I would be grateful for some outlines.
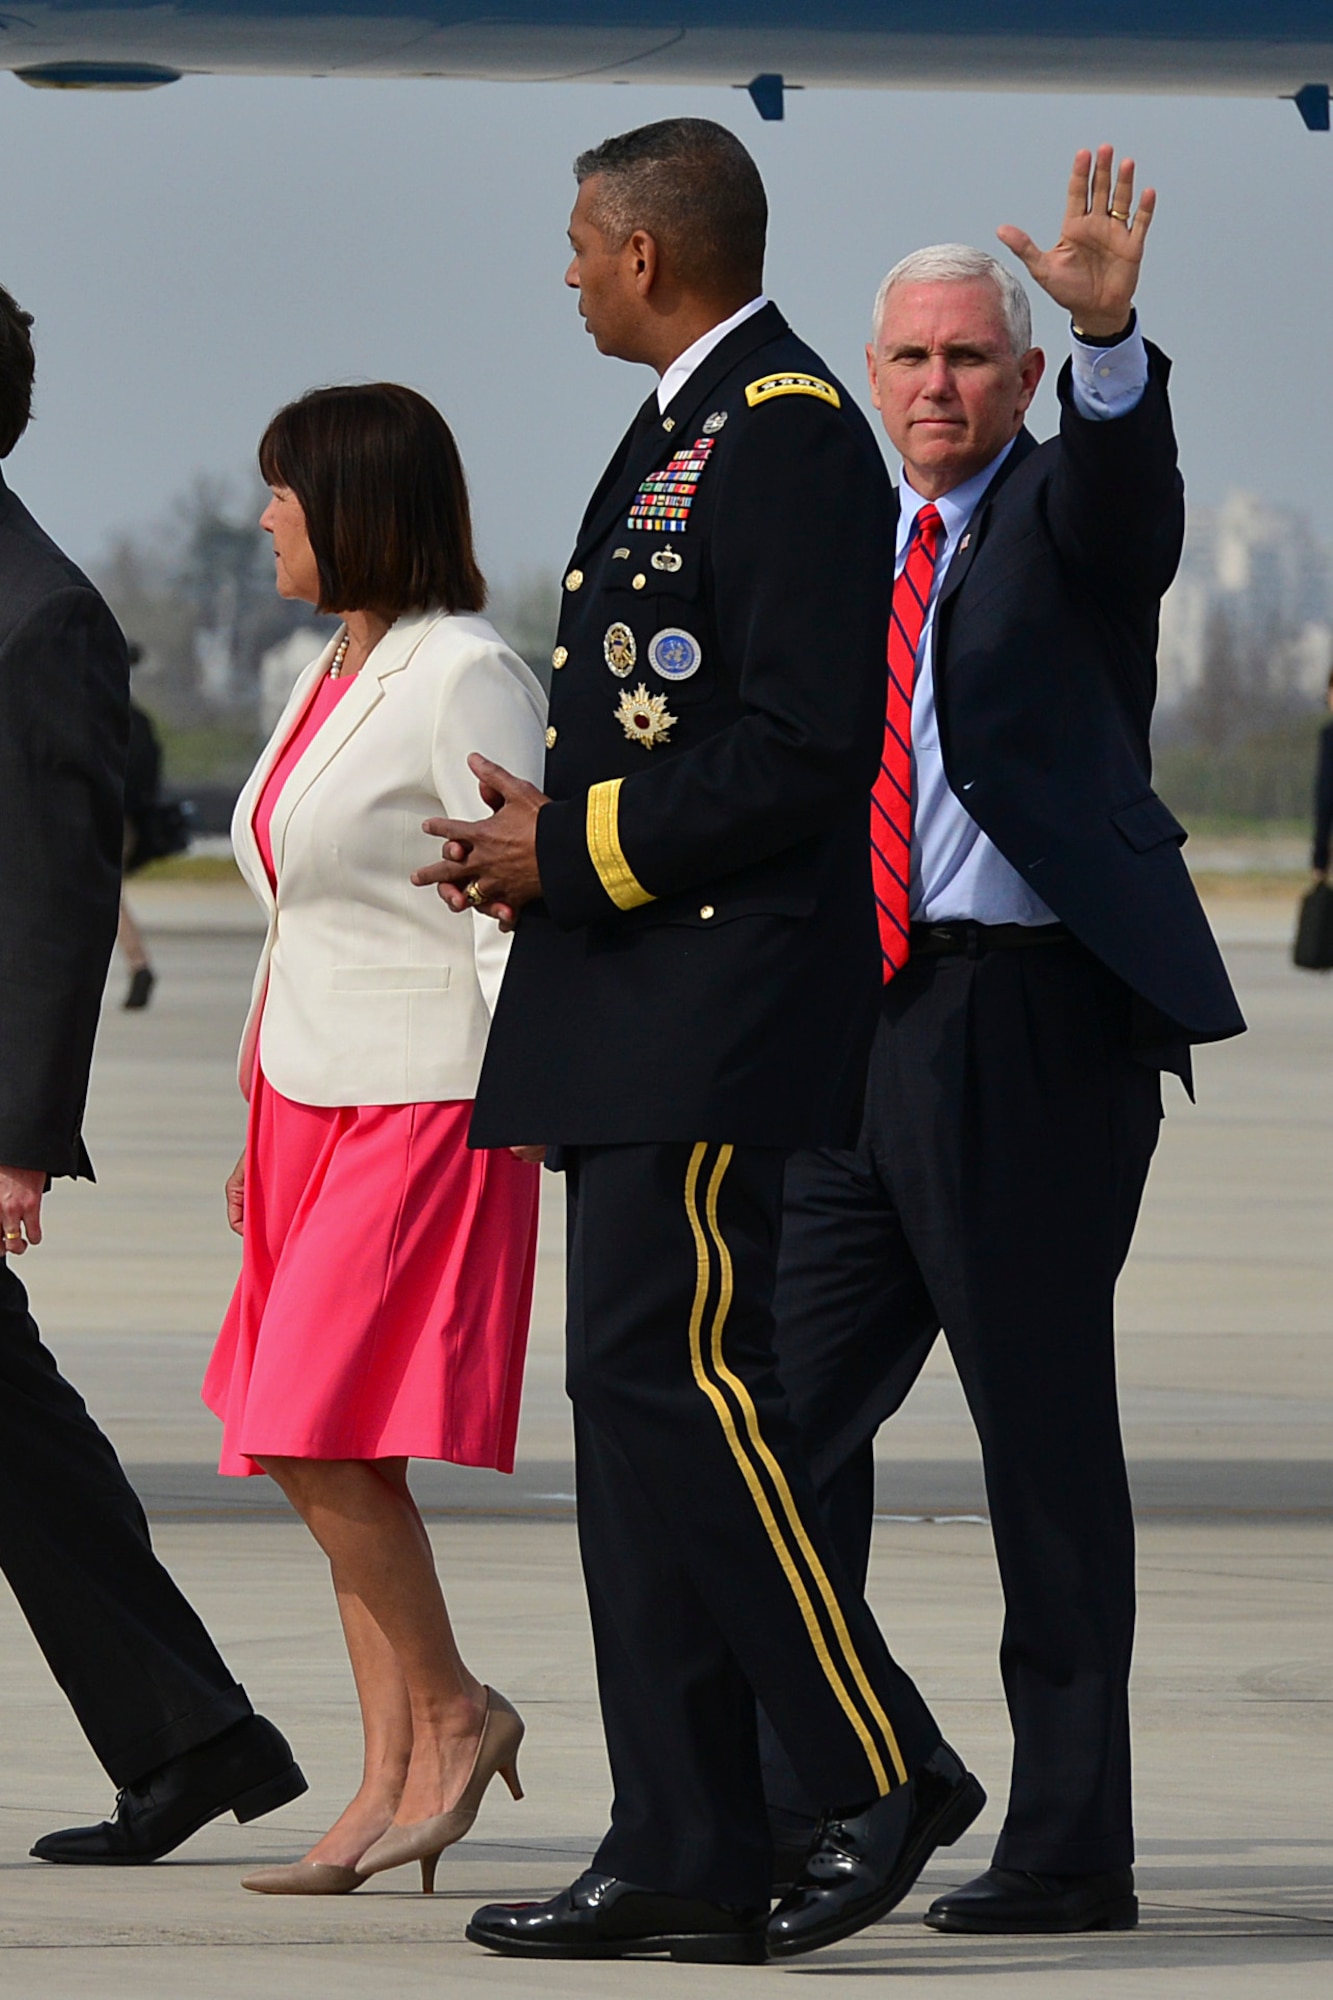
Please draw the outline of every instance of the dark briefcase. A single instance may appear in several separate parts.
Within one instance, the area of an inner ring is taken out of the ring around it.
[[[1297,967],[1323,971],[1333,968],[1333,886],[1326,882],[1315,883],[1301,902],[1292,959]]]

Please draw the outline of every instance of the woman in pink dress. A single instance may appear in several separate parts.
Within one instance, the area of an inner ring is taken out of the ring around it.
[[[205,1378],[203,1397],[224,1425],[220,1471],[275,1479],[327,1554],[360,1702],[366,1748],[361,1786],[333,1827],[298,1862],[245,1877],[246,1887],[273,1893],[345,1893],[377,1870],[417,1858],[429,1889],[439,1852],[468,1829],[488,1780],[502,1772],[516,1797],[520,1718],[462,1662],[405,1468],[413,1456],[511,1470],[534,1270],[538,1169],[507,1153],[467,1149],[471,1104],[508,941],[492,921],[456,918],[410,875],[436,852],[421,827],[427,816],[475,817],[483,803],[466,759],[475,749],[536,780],[543,766],[544,699],[537,681],[484,618],[462,466],[444,418],[414,391],[386,384],[315,391],[277,414],[259,447],[280,594],[339,612],[342,630],[304,674],[238,803],[232,833],[238,864],[269,918],[239,1060],[250,1112],[245,1152],[227,1186],[228,1219],[243,1241],[242,1272]]]

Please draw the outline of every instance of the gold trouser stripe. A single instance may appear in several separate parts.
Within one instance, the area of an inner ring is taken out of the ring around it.
[[[618,908],[628,911],[656,899],[639,882],[631,870],[620,843],[618,825],[619,794],[623,780],[619,778],[592,785],[587,798],[586,837],[590,857],[607,894]]]
[[[685,1206],[696,1249],[696,1287],[689,1328],[691,1364],[696,1383],[714,1409],[733,1457],[745,1481],[796,1602],[822,1670],[865,1751],[880,1795],[891,1789],[891,1782],[873,1737],[833,1659],[808,1590],[785,1539],[757,1471],[739,1435],[727,1398],[707,1371],[704,1361],[702,1332],[711,1272],[708,1242],[698,1213],[697,1186],[707,1149],[702,1142],[692,1149],[685,1185]],[[722,1253],[721,1290],[713,1327],[712,1352],[720,1372],[720,1342],[732,1295],[732,1268],[716,1228],[716,1194],[732,1154],[731,1146],[721,1149],[708,1194],[710,1229]]]
[[[906,1782],[907,1772],[893,1728],[859,1659],[838,1600],[811,1543],[785,1476],[762,1436],[754,1403],[744,1382],[727,1367],[722,1352],[723,1327],[733,1291],[731,1257],[718,1227],[717,1194],[734,1149],[729,1145],[722,1148],[707,1193],[708,1227],[716,1244],[722,1272],[722,1293],[713,1329],[713,1359],[716,1372],[730,1388],[741,1409],[751,1444],[767,1471],[788,1524],[821,1597],[845,1661],[874,1722],[878,1725],[899,1782]]]

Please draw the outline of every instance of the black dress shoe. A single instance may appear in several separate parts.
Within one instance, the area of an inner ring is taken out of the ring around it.
[[[1091,1875],[1049,1875],[993,1867],[981,1876],[933,1901],[924,1918],[926,1924],[940,1931],[978,1934],[1048,1934],[1100,1930],[1127,1930],[1137,1926],[1138,1912],[1132,1868]]]
[[[808,1838],[795,1845],[789,1840],[773,1844],[772,1893],[775,1901],[785,1897],[795,1886],[803,1874],[818,1828],[812,1825]]]
[[[677,1961],[749,1964],[764,1962],[766,1909],[734,1909],[702,1900],[661,1894],[589,1870],[548,1903],[490,1904],[476,1911],[465,1932],[468,1940],[505,1955],[589,1959],[665,1956]]]
[[[135,969],[132,974],[123,1005],[124,1010],[142,1010],[148,1006],[156,983],[155,975],[150,967],[143,966]]]
[[[801,1877],[768,1920],[768,1954],[775,1959],[794,1956],[840,1940],[878,1920],[904,1898],[937,1847],[952,1844],[972,1824],[986,1803],[983,1788],[944,1744],[901,1786],[854,1815],[829,1815],[823,1821]]]
[[[254,1714],[238,1721],[215,1737],[179,1755],[119,1793],[114,1817],[97,1825],[64,1829],[44,1836],[31,1849],[32,1856],[53,1862],[86,1865],[133,1865],[154,1862],[174,1849],[208,1822],[230,1811],[244,1824],[300,1797],[309,1788],[285,1738],[267,1719]]]

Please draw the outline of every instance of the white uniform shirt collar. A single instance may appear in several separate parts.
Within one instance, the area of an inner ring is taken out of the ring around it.
[[[661,378],[657,391],[658,409],[664,412],[691,376],[720,342],[732,331],[763,309],[770,301],[762,294],[703,335],[672,362]]]

